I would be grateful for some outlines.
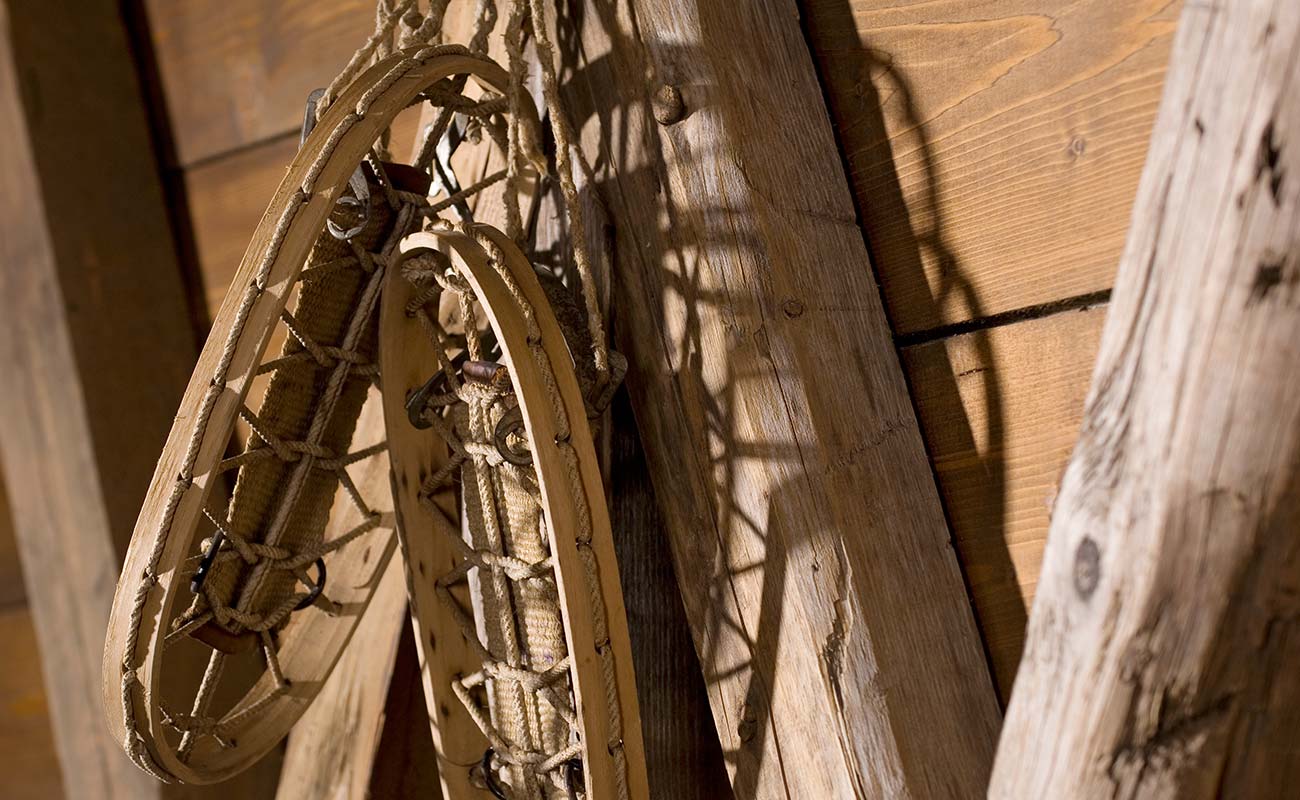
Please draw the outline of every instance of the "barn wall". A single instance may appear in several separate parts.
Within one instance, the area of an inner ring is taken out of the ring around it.
[[[800,10],[830,106],[865,230],[1000,690],[1006,698],[1021,650],[1026,616],[1037,579],[1052,496],[1074,440],[1107,298],[1153,122],[1180,2],[1085,0],[802,0]],[[148,9],[181,174],[188,194],[197,253],[209,306],[215,311],[268,198],[296,148],[302,98],[337,69],[370,23],[370,0],[266,4],[250,0],[149,1]]]
[[[1009,696],[1041,562],[1052,498],[1076,435],[1108,297],[1156,112],[1180,3],[1174,0],[801,0],[805,28],[820,72],[865,231],[1001,695]]]
[[[1004,698],[1010,690],[1039,568],[1052,495],[1074,439],[1105,308],[1160,91],[1179,0],[800,0],[800,10],[830,106],[873,258],[997,681]],[[145,7],[164,109],[173,140],[165,157],[188,208],[199,285],[210,311],[215,311],[267,201],[296,149],[303,99],[341,66],[371,25],[372,0],[146,0]],[[0,731],[33,796],[57,796],[57,778],[35,657],[8,670],[0,687]],[[32,637],[12,549],[0,523],[0,619],[10,643]],[[4,796],[25,796],[6,784]]]

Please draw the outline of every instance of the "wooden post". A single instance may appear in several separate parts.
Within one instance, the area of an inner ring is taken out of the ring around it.
[[[6,0],[0,4],[0,293],[4,307],[0,342],[0,453],[40,649],[65,791],[71,798],[141,798],[178,796],[133,766],[107,731],[100,704],[100,667],[106,625],[122,554],[195,355],[195,341],[143,103],[118,3],[104,1],[80,3],[75,12],[33,0]],[[256,798],[277,764],[255,771],[234,792]]]
[[[572,18],[582,27],[558,39],[575,70],[571,92],[574,117],[615,225],[614,313],[620,348],[631,361],[628,386],[736,797],[975,796],[985,787],[999,712],[947,530],[794,3],[785,0],[733,3],[722,0],[635,0],[627,4],[588,2]]]
[[[1189,3],[1184,10],[1161,108],[1109,314],[1081,434],[1059,493],[1025,651],[998,752],[990,793],[992,797],[1182,798],[1290,796],[1300,777],[1295,731],[1300,719],[1300,368],[1300,64],[1300,7],[1292,0],[1241,0],[1231,3]]]

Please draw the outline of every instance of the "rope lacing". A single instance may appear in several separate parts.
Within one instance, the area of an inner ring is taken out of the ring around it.
[[[503,460],[494,442],[471,436],[467,420],[471,406],[487,406],[505,401],[506,392],[496,387],[464,380],[451,391],[432,397],[421,417],[443,437],[451,452],[447,463],[423,482],[419,494],[421,506],[440,524],[436,526],[462,563],[436,582],[437,595],[456,620],[482,669],[453,681],[452,688],[503,764],[525,769],[563,788],[562,766],[583,754],[583,745],[577,738],[580,726],[569,698],[569,658],[535,668],[521,663],[518,654],[494,654],[482,642],[473,616],[452,593],[452,587],[465,582],[473,569],[518,583],[529,581],[559,602],[552,556],[533,563],[489,549],[472,547],[461,534],[460,524],[448,518],[435,501],[436,496],[450,487],[467,460],[477,460],[482,467],[512,470],[537,505],[542,504],[534,473]],[[620,794],[626,792],[621,720],[607,625],[595,558],[591,548],[592,524],[579,473],[576,453],[569,441],[569,424],[532,308],[503,263],[500,249],[494,242],[463,227],[485,249],[494,268],[504,280],[526,320],[530,354],[540,367],[556,418],[558,438],[579,518],[575,533],[587,590],[593,595],[593,619],[605,693],[609,701],[613,738],[606,744],[618,767]],[[545,698],[569,727],[572,743],[556,752],[546,752],[508,739],[472,693],[490,679]],[[434,304],[443,290],[458,294],[465,309],[474,295],[467,280],[436,254],[403,271],[418,291],[406,311],[424,322],[438,353],[444,343],[425,307]]]
[[[322,574],[314,584],[306,567],[317,563],[323,571],[323,557],[382,525],[387,515],[371,510],[346,468],[387,450],[383,442],[340,455],[312,440],[313,436],[293,441],[278,435],[251,409],[242,404],[238,415],[254,433],[245,452],[219,462],[216,473],[227,472],[270,457],[291,465],[309,458],[308,469],[333,473],[362,521],[331,540],[296,550],[262,541],[232,529],[228,516],[203,510],[217,532],[190,561],[209,559],[212,565],[237,560],[255,576],[282,570],[291,574],[311,591],[292,594],[267,609],[253,611],[230,604],[209,582],[204,582],[190,607],[173,621],[173,630],[164,638],[164,649],[209,623],[257,636],[275,683],[273,690],[251,706],[224,718],[202,713],[210,701],[220,670],[222,654],[215,649],[190,713],[164,712],[164,722],[184,734],[177,754],[184,758],[198,736],[211,736],[223,749],[233,745],[226,732],[284,692],[290,685],[281,672],[273,632],[307,601],[333,603],[323,596]],[[333,386],[339,386],[352,375],[374,377],[378,367],[353,346],[322,345],[307,334],[293,314],[285,309],[279,319],[302,350],[264,363],[255,374],[265,374],[305,360],[330,373]],[[410,212],[398,214],[391,233],[378,252],[367,251],[353,240],[350,254],[303,273],[309,279],[319,278],[321,269],[357,268],[370,277],[371,284],[381,279],[391,253],[426,200],[421,196],[411,203],[399,193],[389,197],[397,209],[408,208]],[[328,387],[313,421],[312,431],[322,431],[335,410]],[[356,326],[370,324],[362,307],[352,317],[344,343],[357,341]]]
[[[461,557],[461,565],[435,583],[483,664],[479,671],[456,680],[452,686],[505,764],[526,766],[564,788],[559,767],[583,755],[583,743],[577,740],[578,721],[569,696],[569,657],[535,668],[518,663],[518,652],[505,659],[495,657],[481,644],[471,615],[451,596],[451,585],[465,581],[471,568],[501,579],[544,588],[556,597],[553,559],[534,562],[468,545],[431,497],[448,486],[467,460],[510,472],[538,500],[535,483],[527,483],[528,471],[493,459],[485,441],[467,436],[455,417],[472,399],[445,356],[450,338],[422,307],[416,316],[435,343],[449,391],[433,400],[449,419],[434,425],[453,449],[452,461],[422,486],[421,501]],[[414,0],[378,0],[375,31],[328,88],[317,108],[317,119],[370,62],[386,56],[400,22],[400,44],[433,44],[396,63],[339,122],[276,222],[266,252],[238,302],[227,339],[201,404],[135,597],[122,662],[121,688],[127,752],[140,766],[164,782],[171,778],[154,763],[136,726],[134,695],[144,690],[138,676],[137,640],[150,592],[159,584],[156,571],[180,502],[194,484],[194,471],[207,424],[219,399],[228,389],[228,372],[252,310],[267,289],[270,272],[297,213],[314,194],[317,177],[348,130],[366,116],[372,102],[412,68],[443,53],[467,52],[458,46],[437,46],[448,0],[431,0],[427,15],[419,14]],[[430,218],[500,181],[507,181],[508,232],[516,239],[520,232],[517,191],[520,158],[525,158],[544,171],[534,137],[520,133],[523,62],[518,47],[524,18],[529,15],[542,59],[544,89],[557,144],[557,163],[590,325],[592,353],[598,373],[607,377],[609,361],[571,164],[573,154],[590,177],[559,98],[552,51],[540,1],[513,0],[507,40],[510,51],[511,92],[485,101],[459,101],[448,94],[465,86],[463,76],[435,85],[424,98],[446,104],[422,141],[416,166],[427,170],[436,146],[458,112],[509,151],[509,167],[433,204],[381,181],[387,202],[411,207]],[[303,571],[308,564],[377,526],[382,515],[368,510],[345,467],[380,451],[382,444],[349,454],[334,454],[308,437],[292,441],[271,434],[252,411],[243,407],[240,415],[256,434],[255,446],[219,464],[218,471],[232,470],[266,457],[335,472],[365,520],[342,536],[300,552],[255,541],[212,518],[223,538],[214,555],[221,560],[240,559],[249,569]],[[212,736],[223,748],[236,745],[229,733],[291,687],[280,667],[274,638],[276,625],[293,609],[278,606],[260,617],[223,605],[204,593],[207,609],[180,622],[167,641],[212,620],[242,626],[256,635],[275,688],[252,704],[221,719],[205,712],[222,669],[222,654],[214,651],[190,713],[162,708],[164,722],[184,734],[177,755],[184,761],[197,736]],[[622,726],[596,566],[590,547],[591,518],[582,495],[576,456],[567,441],[568,424],[527,303],[520,303],[529,319],[533,355],[542,367],[562,438],[559,443],[580,512],[576,537],[590,595],[613,736],[620,737]],[[558,752],[546,753],[504,739],[471,694],[489,680],[543,696],[570,728],[572,741]],[[313,362],[331,375],[376,377],[376,368],[353,347],[320,344],[303,335],[292,314],[280,318],[304,350],[263,363],[256,374],[267,374],[290,364]],[[382,255],[354,249],[352,255],[306,269],[298,278],[305,283],[353,266],[374,274],[388,266]],[[469,288],[444,271],[439,286],[460,294],[467,351],[478,356],[481,350]],[[483,52],[496,19],[495,0],[481,0],[470,52]],[[606,743],[615,760],[620,797],[628,795],[621,738]],[[385,143],[382,138],[369,160],[381,178]],[[504,104],[511,111],[507,133],[494,124]]]

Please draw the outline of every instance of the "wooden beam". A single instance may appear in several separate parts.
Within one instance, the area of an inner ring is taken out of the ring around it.
[[[30,0],[8,0],[0,5],[0,173],[0,297],[4,297],[5,319],[0,335],[0,452],[38,640],[65,791],[77,798],[144,798],[175,795],[132,766],[107,732],[98,701],[103,640],[120,559],[195,353],[195,343],[136,72],[118,4],[105,1],[80,4],[76,14]],[[239,786],[254,797],[278,763]]]
[[[623,6],[586,2],[574,45],[573,108],[615,226],[614,309],[631,366],[629,389],[736,796],[749,798],[977,794],[986,782],[999,713],[935,487],[874,281],[795,5],[783,0],[754,2],[636,0]]]
[[[158,797],[158,786],[129,762],[105,731],[97,699],[103,638],[119,560],[163,430],[179,396],[194,346],[132,66],[113,3],[93,3],[58,26],[31,3],[5,2],[0,23],[0,140],[0,213],[5,233],[0,239],[0,293],[5,299],[7,320],[0,337],[0,445],[43,663],[65,788],[72,797]],[[132,214],[119,213],[128,197]]]
[[[732,796],[716,730],[712,724],[707,697],[676,582],[650,478],[626,392],[618,392],[605,424],[612,429],[609,468],[612,525],[629,625],[651,799],[658,800],[727,800]]]
[[[1058,497],[1025,652],[999,748],[990,797],[1289,797],[1300,778],[1300,752],[1293,737],[1300,718],[1300,496],[1300,237],[1300,7],[1291,0],[1186,5],[1084,416],[1083,429]]]

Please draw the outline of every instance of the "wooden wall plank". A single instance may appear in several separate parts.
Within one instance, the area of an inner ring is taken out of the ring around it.
[[[872,254],[896,332],[906,333],[1101,291],[1111,286],[1156,109],[1180,0],[803,0],[807,29],[847,161]]]
[[[0,671],[0,752],[4,752],[3,767],[0,771],[0,795],[9,800],[55,800],[64,796],[43,680],[34,624],[28,608],[21,604],[0,609],[0,640],[5,643],[5,665]]]
[[[296,130],[300,126],[303,106],[310,90],[327,84],[373,30],[374,0],[276,0],[145,0],[149,24],[180,166],[186,166]]]
[[[1105,312],[1104,305],[966,334],[903,349],[902,357],[985,643],[1003,702],[1008,698],[1022,650],[1027,609],[1035,592],[1055,490],[1075,440]]]

